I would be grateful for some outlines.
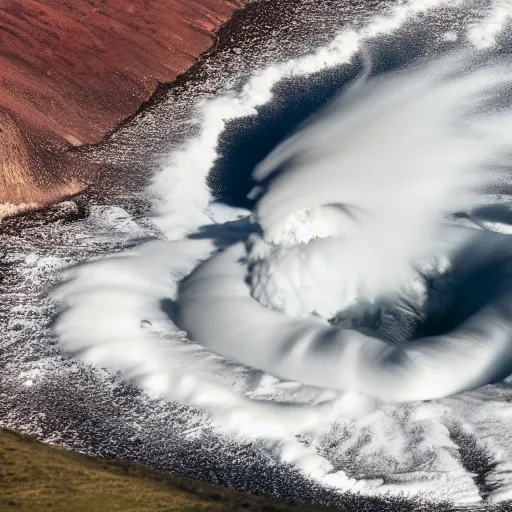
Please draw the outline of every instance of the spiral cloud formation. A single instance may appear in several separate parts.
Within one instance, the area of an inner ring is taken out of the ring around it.
[[[324,388],[358,391],[388,401],[425,400],[439,398],[500,379],[512,372],[512,282],[510,278],[512,247],[509,236],[479,229],[476,212],[463,226],[453,220],[453,214],[470,211],[482,193],[503,178],[512,147],[512,112],[508,103],[512,82],[511,63],[509,57],[472,57],[462,52],[392,74],[356,81],[345,94],[277,148],[255,169],[254,177],[260,184],[252,193],[258,199],[252,216],[258,225],[250,235],[244,235],[205,261],[180,285],[174,321],[193,340],[219,354],[282,378]],[[507,213],[498,207],[495,217]]]

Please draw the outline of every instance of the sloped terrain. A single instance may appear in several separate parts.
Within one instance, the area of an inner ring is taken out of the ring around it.
[[[211,161],[209,151],[195,151],[198,158],[205,155],[215,193],[227,201],[265,153],[310,112],[358,72],[348,65],[321,74],[332,54],[321,51],[344,27],[361,28],[384,12],[381,2],[333,2],[273,0],[250,5],[232,18],[212,50],[173,85],[161,88],[158,96],[98,145],[80,148],[75,152],[104,169],[102,181],[89,193],[45,211],[5,222],[1,236],[0,289],[0,424],[62,446],[103,457],[129,459],[177,475],[223,484],[241,490],[273,496],[344,505],[354,511],[510,510],[512,454],[510,450],[510,384],[502,383],[433,403],[387,404],[365,416],[333,422],[329,431],[298,439],[357,482],[349,492],[321,484],[276,457],[276,447],[257,440],[243,441],[219,434],[208,416],[196,409],[153,397],[126,383],[120,376],[75,360],[60,351],[51,326],[58,307],[47,296],[47,290],[61,279],[58,270],[129,247],[141,238],[158,236],[158,232],[147,218],[148,204],[140,192],[162,159],[202,131],[196,103],[226,93],[230,107],[250,77],[260,78],[265,70],[288,69],[307,60],[320,71],[296,77],[291,72],[273,87],[275,98],[246,117],[225,122],[226,110],[217,112],[223,130],[218,143],[219,160]],[[377,66],[398,65],[409,56],[435,51],[467,38],[470,26],[488,36],[487,15],[480,2],[466,2],[463,9],[450,8],[442,1],[439,7],[405,21],[396,35],[368,38]],[[216,368],[227,374],[233,387],[261,400],[285,400],[292,385],[237,367],[224,367],[215,360]],[[405,3],[419,7],[437,3],[417,0]],[[167,337],[170,349],[184,340]],[[509,203],[509,195],[504,194],[498,200]]]
[[[169,82],[188,69],[212,43],[215,32],[243,4],[241,0],[149,0],[109,0],[95,1],[30,0],[24,1],[9,0],[0,4],[0,203],[23,204],[43,204],[78,191],[98,178],[98,168],[67,153],[70,148],[97,142],[121,120],[134,113],[161,83]],[[4,214],[10,213],[4,206]]]
[[[119,510],[126,512],[193,512],[200,511],[237,512],[244,510],[251,512],[315,512],[344,511],[339,508],[306,505],[294,502],[277,502],[233,491],[229,489],[201,482],[174,478],[146,467],[124,461],[109,461],[85,456],[73,452],[39,443],[28,437],[6,430],[0,430],[0,511],[36,512],[40,510],[52,512],[87,512],[98,511],[107,512]]]

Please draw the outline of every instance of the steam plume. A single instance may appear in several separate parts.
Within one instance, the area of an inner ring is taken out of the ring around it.
[[[264,236],[252,235],[246,244],[238,244],[204,263],[184,282],[180,290],[178,324],[194,340],[223,355],[284,378],[320,387],[359,391],[386,400],[401,401],[437,398],[487,383],[512,365],[512,327],[506,318],[511,307],[509,289],[502,290],[450,332],[398,345],[375,334],[331,327],[325,320],[355,303],[397,298],[415,288],[426,267],[435,275],[436,261],[445,260],[462,280],[470,269],[488,265],[487,255],[475,257],[475,244],[493,245],[496,254],[507,250],[509,240],[446,226],[445,216],[469,208],[481,188],[495,178],[489,169],[503,161],[512,145],[512,111],[498,107],[503,93],[512,83],[510,61],[504,57],[491,62],[459,53],[412,69],[356,84],[330,108],[280,146],[255,170],[255,178],[262,183],[264,191],[254,210]],[[309,234],[304,235],[304,218],[309,222]],[[507,281],[508,267],[502,278]]]

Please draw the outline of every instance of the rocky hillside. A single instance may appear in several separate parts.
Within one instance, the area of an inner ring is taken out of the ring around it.
[[[135,111],[155,90],[159,83],[171,81],[190,67],[212,43],[215,31],[230,17],[234,10],[243,6],[243,0],[1,0],[0,5],[0,217],[23,205],[36,206],[79,191],[96,178],[98,169],[69,152],[72,147],[97,142],[121,120]]]

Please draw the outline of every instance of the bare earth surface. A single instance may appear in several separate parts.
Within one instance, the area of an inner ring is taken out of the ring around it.
[[[212,43],[214,34],[229,18],[234,10],[243,6],[242,0],[100,0],[66,2],[61,0],[3,0],[0,4],[0,203],[24,204],[48,202],[58,197],[75,193],[97,179],[99,169],[67,153],[68,148],[97,142],[120,121],[135,112],[144,101],[148,99],[160,83],[171,81],[187,70]],[[11,211],[4,206],[4,215]]]

